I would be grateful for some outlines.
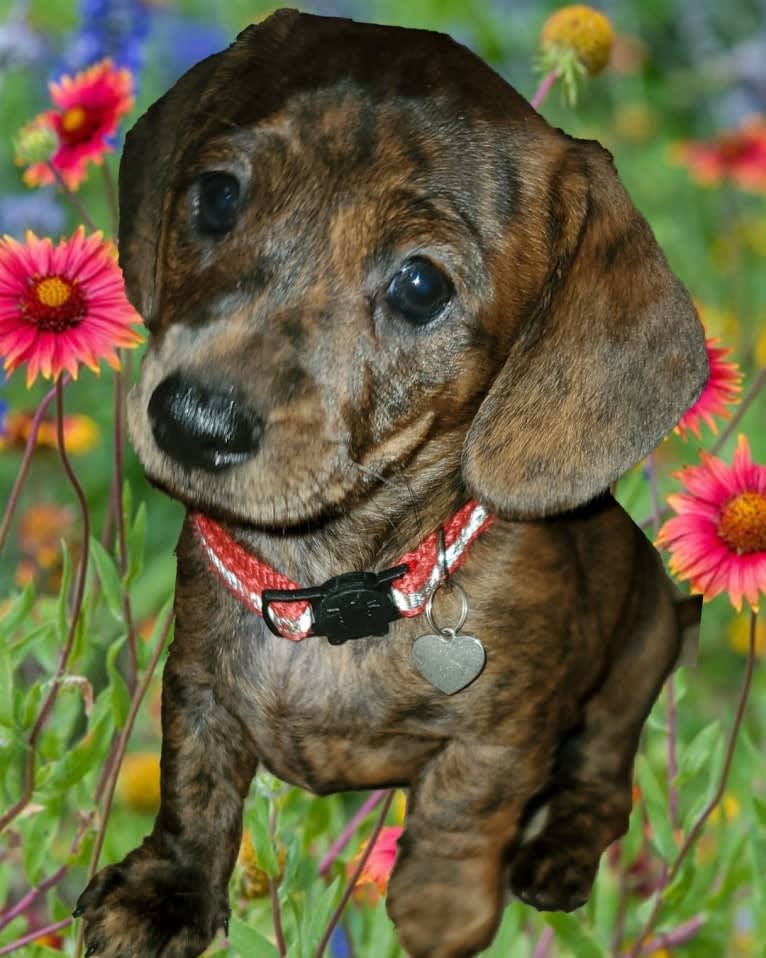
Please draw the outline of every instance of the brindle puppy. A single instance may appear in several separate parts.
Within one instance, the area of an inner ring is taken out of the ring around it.
[[[228,920],[227,886],[240,843],[243,802],[259,762],[284,779],[321,795],[345,789],[408,786],[410,806],[387,901],[403,947],[414,958],[458,958],[487,947],[499,922],[506,886],[537,908],[572,909],[586,901],[602,850],[625,831],[631,805],[631,769],[642,724],[678,654],[684,627],[698,617],[698,606],[679,603],[654,550],[605,489],[658,443],[700,392],[708,371],[702,333],[691,302],[620,184],[606,150],[553,129],[491,69],[446,36],[283,12],[244,31],[229,49],[198,64],[141,118],[127,138],[120,176],[120,254],[129,293],[152,335],[130,408],[132,440],[151,480],[191,509],[178,543],[177,628],[164,676],[161,806],[153,832],[123,862],[100,871],[80,898],[88,955],[193,958]],[[298,642],[276,636],[212,569],[193,522],[195,511],[215,518],[246,551],[306,587],[351,570],[382,570],[397,563],[473,497],[498,514],[452,577],[469,597],[465,630],[482,640],[487,662],[477,680],[450,696],[419,674],[411,651],[416,637],[431,630],[422,616],[396,619],[388,632],[335,646],[318,636]],[[523,824],[543,805],[544,825],[524,841]]]

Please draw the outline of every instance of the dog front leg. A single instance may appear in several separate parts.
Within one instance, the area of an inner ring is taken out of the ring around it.
[[[161,805],[152,833],[120,863],[106,867],[95,876],[80,897],[75,914],[82,914],[85,925],[86,955],[115,958],[195,958],[207,947],[219,928],[227,926],[229,911],[227,887],[241,841],[243,803],[258,762],[251,741],[238,721],[216,698],[215,690],[195,668],[195,664],[174,653],[178,637],[171,649],[163,679],[161,781]]]
[[[508,850],[517,841],[524,807],[545,782],[549,767],[547,751],[532,744],[521,749],[453,741],[432,761],[410,792],[405,830],[400,840],[396,864],[389,884],[387,907],[402,945],[410,958],[468,958],[489,945],[499,922],[505,898],[504,879]]]

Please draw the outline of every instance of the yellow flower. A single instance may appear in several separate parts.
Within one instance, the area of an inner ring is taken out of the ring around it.
[[[713,822],[720,822],[722,819],[727,822],[735,820],[739,815],[741,811],[741,804],[737,797],[731,793],[727,792],[711,814],[710,819]]]
[[[135,752],[125,756],[120,771],[116,788],[117,795],[122,802],[133,810],[148,813],[155,813],[160,803],[160,755],[156,752]]]
[[[749,648],[750,614],[736,616],[731,622],[727,631],[727,637],[729,644],[733,650],[742,655],[746,656]],[[766,654],[766,624],[763,619],[759,619],[756,624],[756,657],[763,658]]]
[[[586,5],[577,4],[563,7],[550,16],[542,27],[541,42],[544,52],[555,49],[574,52],[588,75],[593,76],[602,71],[609,61],[614,36],[611,23],[605,15]]]
[[[245,898],[251,900],[267,897],[269,893],[269,875],[259,864],[256,850],[255,850],[249,830],[245,829],[243,833],[238,858],[238,863],[242,870],[240,887]],[[278,884],[282,877],[286,856],[286,848],[280,844],[277,850],[277,858],[279,865],[279,874],[276,879]]]

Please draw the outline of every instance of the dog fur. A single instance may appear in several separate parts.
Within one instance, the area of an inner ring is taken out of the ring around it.
[[[344,571],[391,567],[473,496],[499,515],[454,576],[469,598],[468,632],[480,637],[488,657],[480,678],[452,697],[433,689],[413,668],[412,643],[427,628],[421,618],[396,620],[387,635],[332,646],[318,636],[294,643],[275,636],[213,576],[187,520],[177,547],[176,633],[163,678],[161,805],[153,832],[124,861],[99,872],[80,898],[88,953],[108,958],[194,958],[227,921],[229,880],[240,844],[243,802],[258,764],[315,794],[401,785],[409,789],[407,817],[386,901],[402,946],[412,958],[466,958],[490,944],[509,888],[537,908],[574,909],[586,900],[602,851],[628,827],[633,761],[642,725],[700,607],[679,602],[656,552],[607,490],[658,443],[698,395],[708,375],[703,333],[691,302],[625,191],[604,148],[554,130],[484,62],[443,35],[281,11],[244,31],[229,49],[198,64],[141,118],[127,137],[120,175],[120,257],[129,296],[150,329],[150,344],[128,408],[132,440],[150,480],[190,508],[216,517],[249,550],[301,584],[316,584]],[[161,449],[148,407],[159,386],[173,376],[208,389],[259,426],[257,450],[227,469],[198,469]],[[396,313],[385,296],[394,275],[413,255],[431,261],[449,280],[453,293],[437,319],[417,326]],[[195,213],[201,176],[223,170],[242,184],[236,222],[220,236],[201,232]],[[542,826],[524,840],[524,824],[543,807]]]

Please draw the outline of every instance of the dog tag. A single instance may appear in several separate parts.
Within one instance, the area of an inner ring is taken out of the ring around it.
[[[456,633],[454,629],[442,628],[440,634],[427,634],[417,637],[413,647],[413,654],[417,670],[431,685],[448,695],[458,692],[466,687],[477,678],[483,669],[486,658],[485,650],[480,640],[472,635],[461,633]]]

